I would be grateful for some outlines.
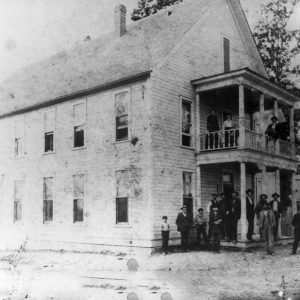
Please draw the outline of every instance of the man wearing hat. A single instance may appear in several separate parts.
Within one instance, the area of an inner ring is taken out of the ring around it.
[[[207,211],[209,215],[213,207],[219,207],[218,201],[217,199],[218,195],[219,194],[215,193],[210,194],[212,195],[212,200],[209,201],[207,207]],[[211,228],[209,225],[208,234],[208,239],[211,239]]]
[[[187,251],[188,243],[188,239],[190,227],[191,222],[190,221],[187,215],[187,210],[186,206],[182,206],[181,211],[182,209],[182,212],[178,214],[176,221],[177,229],[180,232],[181,236],[181,246],[183,251],[185,252]]]
[[[270,206],[274,214],[275,218],[275,223],[276,223],[274,231],[274,239],[277,239],[278,232],[278,228],[279,220],[282,210],[280,201],[279,200],[280,195],[277,193],[273,193],[272,195],[273,199],[274,200],[270,201]]]
[[[252,237],[254,228],[254,220],[255,214],[253,196],[253,191],[252,189],[248,189],[246,192],[246,215],[248,223],[248,227],[247,238],[249,241],[253,241]]]
[[[221,213],[219,211],[218,207],[214,206],[211,211],[209,217],[209,222],[212,233],[212,251],[216,253],[219,253],[220,249],[221,233],[221,226],[222,222],[223,222]]]
[[[266,194],[262,194],[259,196],[259,200],[255,209],[256,217],[257,215],[257,220],[259,220],[260,214],[260,213],[263,209],[264,205],[268,203],[267,200],[268,196]],[[260,234],[260,238],[262,241],[263,237],[263,233],[261,228],[259,230]]]
[[[275,227],[275,219],[272,209],[271,211],[270,205],[266,202],[265,202],[259,216],[259,224],[260,230],[263,234],[263,238],[265,243],[265,247],[267,254],[275,255],[274,254],[274,238],[273,231]]]
[[[291,255],[295,255],[297,251],[298,246],[300,239],[300,206],[298,206],[298,211],[294,216],[292,220],[292,224],[294,228],[294,238],[293,247]]]
[[[230,199],[229,211],[227,216],[229,221],[230,226],[230,230],[229,235],[230,233],[229,239],[235,241],[233,242],[237,242],[237,230],[238,220],[240,219],[241,215],[241,202],[239,198],[238,197],[238,193],[235,191],[233,191],[231,201]]]
[[[268,126],[265,132],[266,135],[274,139],[274,140],[278,139],[279,135],[279,126],[277,122],[278,120],[279,119],[275,116],[274,115],[271,119],[272,123],[268,125]]]

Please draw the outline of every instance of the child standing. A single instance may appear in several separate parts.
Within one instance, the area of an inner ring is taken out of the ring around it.
[[[168,254],[168,246],[169,238],[170,226],[168,222],[168,218],[167,216],[163,216],[162,219],[161,229],[162,237],[162,251],[166,254]]]

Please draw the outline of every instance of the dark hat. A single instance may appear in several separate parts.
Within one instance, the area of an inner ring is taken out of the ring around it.
[[[276,116],[272,116],[271,120],[275,119],[277,122],[278,118]]]
[[[250,188],[246,190],[246,193],[250,193],[249,192],[253,193],[253,190]]]
[[[162,219],[168,219],[168,217],[167,216],[163,216]]]
[[[280,197],[280,195],[279,194],[275,192],[275,193],[272,194],[272,197],[276,197],[274,196]]]
[[[266,194],[262,194],[258,197],[260,197],[260,199],[264,196],[267,200],[268,196]]]
[[[218,196],[218,194],[217,193],[213,193],[210,195],[214,196]]]
[[[232,191],[232,195],[234,193],[238,195],[240,194],[236,191]]]
[[[198,211],[198,212],[203,211],[203,208],[199,208]]]
[[[187,208],[184,204],[181,208],[181,210],[185,208],[186,209]]]

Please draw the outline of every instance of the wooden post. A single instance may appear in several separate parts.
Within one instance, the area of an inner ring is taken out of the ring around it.
[[[292,214],[294,215],[297,211],[297,207],[296,190],[297,188],[296,183],[296,172],[292,172],[291,177],[291,186],[292,202]]]
[[[274,117],[275,115],[278,119],[278,102],[276,98],[274,101],[273,107]],[[279,153],[279,139],[276,139],[275,142],[275,153]]]
[[[259,105],[260,111],[260,126],[262,135],[262,139],[261,144],[262,150],[265,150],[266,141],[265,137],[265,133],[264,118],[264,101],[265,99],[264,94],[260,94],[260,107]]]
[[[263,164],[261,167],[261,181],[262,189],[261,187],[262,194],[266,194],[266,166]]]
[[[293,144],[295,141],[294,126],[294,109],[292,106],[290,109],[290,119],[289,124],[290,128],[289,133],[290,136],[290,140]]]
[[[247,234],[247,230],[248,224],[246,216],[246,164],[243,162],[241,162],[240,165],[240,189],[241,209],[241,238],[242,240],[246,240]]]
[[[239,148],[244,148],[245,146],[245,106],[244,87],[241,83],[239,86]]]
[[[201,144],[200,137],[200,94],[198,93],[196,94],[195,111],[195,145],[196,153],[199,153],[200,151],[200,142]]]
[[[196,196],[194,208],[195,213],[197,213],[197,210],[195,209],[198,209],[202,207],[201,194],[201,168],[202,167],[198,166],[196,168],[196,187],[195,196]]]

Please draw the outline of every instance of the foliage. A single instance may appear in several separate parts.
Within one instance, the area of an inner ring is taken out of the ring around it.
[[[152,14],[158,13],[157,12],[157,11],[178,3],[184,1],[182,0],[139,0],[137,5],[138,7],[137,8],[133,10],[131,18],[134,21],[136,21],[146,17]]]
[[[263,61],[271,80],[276,83],[281,85],[289,89],[295,89],[292,81],[294,77],[300,74],[300,66],[295,64],[293,60],[296,56],[300,54],[300,30],[289,30],[287,26],[291,16],[293,13],[296,5],[299,4],[300,0],[270,0],[263,8],[260,20],[254,30],[254,36]]]

